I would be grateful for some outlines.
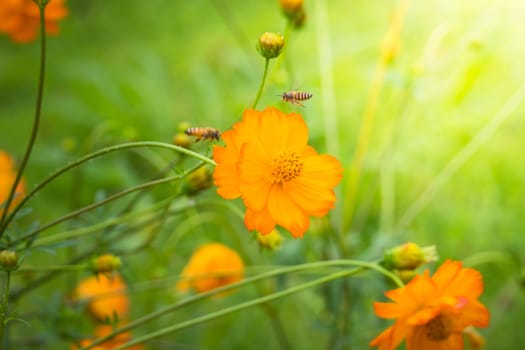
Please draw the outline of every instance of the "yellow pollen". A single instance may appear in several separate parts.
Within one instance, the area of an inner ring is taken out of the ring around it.
[[[297,153],[289,151],[284,151],[284,152],[276,156],[272,159],[271,183],[277,183],[282,184],[290,181],[299,176],[303,168],[303,163]]]
[[[451,334],[453,329],[452,324],[450,319],[443,315],[438,315],[433,319],[428,322],[425,326],[425,333],[428,338],[433,341],[442,341],[447,339]]]

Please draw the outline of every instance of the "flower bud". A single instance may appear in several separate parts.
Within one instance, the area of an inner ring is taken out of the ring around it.
[[[91,261],[91,269],[96,273],[109,273],[113,272],[117,270],[121,267],[122,263],[120,258],[111,254],[106,254],[93,258]]]
[[[390,270],[414,270],[420,266],[429,262],[436,261],[437,257],[435,246],[423,247],[419,247],[417,244],[409,242],[391,249],[385,253],[383,263],[386,268]]]
[[[293,26],[296,28],[300,28],[303,26],[306,19],[306,13],[302,8],[296,15],[292,21]]]
[[[268,59],[278,57],[281,51],[284,46],[284,37],[280,33],[266,32],[261,35],[258,42],[257,47],[258,52],[264,57]]]
[[[192,142],[191,138],[189,136],[182,132],[178,132],[173,138],[172,142],[174,145],[186,148],[190,148],[190,146]]]
[[[410,270],[406,269],[408,270],[392,270],[392,271],[402,282],[406,284],[407,283],[414,277],[418,274],[416,270]]]
[[[257,233],[257,240],[262,250],[263,249],[264,249],[272,251],[277,249],[281,246],[283,239],[279,232],[275,228],[274,230],[267,234],[262,234],[258,232]]]
[[[16,251],[8,250],[1,250],[0,253],[0,265],[4,270],[9,271],[16,269],[18,265],[19,259],[18,255],[17,255]]]
[[[184,133],[184,131],[191,127],[191,124],[189,122],[183,121],[185,122],[180,122],[177,127],[177,131]]]
[[[201,191],[206,189],[213,185],[213,180],[212,171],[206,166],[202,166],[190,174],[188,176],[184,185],[184,189],[186,194],[190,195],[194,195]]]
[[[293,22],[302,12],[304,16],[303,5],[304,1],[302,0],[280,0],[280,3],[281,9],[283,13],[287,18],[289,20]]]

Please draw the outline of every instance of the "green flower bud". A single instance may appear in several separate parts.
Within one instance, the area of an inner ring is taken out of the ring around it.
[[[190,174],[188,176],[184,185],[184,189],[186,194],[190,195],[194,195],[201,191],[211,187],[213,183],[213,179],[212,172],[208,166],[202,166]]]
[[[177,127],[177,130],[180,132],[184,133],[184,131],[191,127],[191,124],[189,122],[183,121],[185,122],[180,122]]]
[[[189,136],[182,132],[179,132],[174,136],[172,141],[174,145],[186,148],[190,148],[191,142],[192,144],[192,140]]]
[[[272,251],[277,249],[281,246],[283,239],[279,232],[275,229],[269,233],[264,235],[258,232],[257,233],[257,240],[259,244],[259,245],[262,249],[266,249]]]
[[[19,260],[19,258],[16,252],[17,251],[7,250],[1,250],[0,253],[0,265],[4,270],[9,271],[15,270],[18,266]]]
[[[106,255],[97,256],[91,260],[91,269],[96,273],[109,273],[113,272],[117,270],[121,267],[122,263],[120,258],[114,255],[110,254],[104,254]]]
[[[417,275],[417,274],[416,270],[394,270],[392,271],[404,284],[408,283],[411,279]]]
[[[390,270],[414,270],[420,266],[429,262],[436,261],[437,257],[435,246],[421,247],[414,243],[409,242],[391,249],[385,253],[383,263],[386,268]]]
[[[296,16],[293,18],[292,23],[295,28],[300,28],[303,26],[306,19],[306,13],[302,8],[301,10],[297,12]]]
[[[264,57],[268,59],[278,57],[281,51],[284,46],[284,37],[280,33],[266,32],[261,35],[258,42],[257,47],[258,52]]]

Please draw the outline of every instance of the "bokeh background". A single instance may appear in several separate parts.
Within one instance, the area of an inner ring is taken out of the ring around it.
[[[310,144],[340,159],[346,170],[330,219],[315,221],[304,239],[294,240],[284,231],[285,241],[278,251],[262,252],[236,212],[241,203],[223,204],[213,188],[194,198],[178,198],[176,203],[192,206],[169,217],[154,233],[158,236],[150,246],[123,257],[123,274],[129,282],[133,316],[137,317],[172,303],[178,297],[173,285],[193,249],[203,242],[219,241],[240,251],[252,273],[264,267],[337,258],[337,244],[323,236],[332,231],[341,233],[354,258],[373,259],[380,257],[384,249],[407,240],[437,247],[440,257],[471,261],[484,274],[485,292],[481,299],[492,312],[491,326],[481,332],[487,339],[487,349],[514,349],[525,341],[520,325],[525,321],[525,299],[518,266],[524,264],[525,156],[525,41],[524,32],[525,2],[513,0],[413,1],[409,4],[398,44],[387,67],[354,202],[345,195],[356,147],[386,32],[398,3],[390,0],[359,1],[315,0],[305,2],[307,18],[302,29],[288,31],[286,57],[272,61],[266,88],[258,107],[272,106],[302,113],[310,129]],[[181,122],[227,130],[253,102],[265,63],[255,50],[256,39],[265,31],[285,31],[286,21],[276,1],[199,0],[193,1],[145,1],[69,1],[70,15],[62,21],[60,34],[48,40],[47,76],[40,133],[25,176],[29,189],[64,164],[88,152],[121,142],[144,140],[171,142]],[[374,317],[371,304],[389,285],[372,273],[350,279],[344,296],[338,282],[275,302],[292,349],[362,349],[387,323]],[[149,149],[114,153],[89,163],[54,182],[31,201],[25,224],[45,223],[69,211],[150,179],[174,158],[171,152]],[[38,43],[19,45],[0,37],[0,148],[22,159],[34,112],[39,53]],[[23,336],[29,328],[47,348],[67,348],[71,337],[89,333],[90,324],[79,310],[68,308],[64,302],[76,277],[64,273],[30,292],[17,305],[19,317],[32,324],[12,323],[13,338],[23,347],[29,347]],[[275,349],[280,347],[267,315],[256,307],[147,343],[150,349]],[[139,335],[258,296],[257,288],[245,288],[227,298],[215,299],[164,317],[134,331]],[[98,234],[36,249],[26,258],[29,262],[54,265],[66,262],[72,248],[82,253],[105,240]],[[55,232],[100,222],[116,214],[127,203],[122,200],[49,231]],[[277,95],[291,89],[307,90],[315,95],[303,108],[283,103]],[[142,196],[138,208],[157,202],[182,186],[176,183],[159,187]],[[110,247],[134,247],[147,235],[152,225],[141,225]],[[264,288],[288,286],[309,277],[301,274],[268,281]],[[345,334],[333,338],[342,312],[348,312],[350,322]],[[512,259],[483,262],[484,252],[500,253]],[[194,150],[210,155],[210,144],[199,144]],[[174,172],[189,168],[191,162],[177,162]]]

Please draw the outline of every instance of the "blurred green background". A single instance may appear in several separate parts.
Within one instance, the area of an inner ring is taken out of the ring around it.
[[[513,0],[411,1],[404,21],[398,51],[387,69],[362,170],[353,215],[342,201],[383,39],[397,1],[306,0],[307,19],[303,28],[289,32],[285,59],[272,61],[266,89],[258,108],[274,105],[285,111],[299,111],[310,127],[310,144],[339,158],[347,171],[338,191],[338,202],[330,217],[330,228],[343,231],[346,243],[356,258],[379,258],[385,248],[407,241],[436,246],[441,258],[466,259],[481,252],[494,251],[508,253],[524,265],[525,151],[525,36],[525,2]],[[61,24],[61,34],[48,40],[47,76],[40,133],[25,176],[29,189],[59,167],[85,153],[120,142],[143,140],[170,142],[181,122],[227,130],[253,102],[265,63],[255,50],[256,39],[265,31],[285,31],[286,22],[276,1],[199,0],[191,2],[150,0],[141,2],[115,1],[99,2],[69,1],[70,14]],[[124,274],[131,286],[132,312],[137,317],[166,305],[176,297],[172,284],[193,249],[201,243],[216,240],[240,250],[251,268],[335,258],[335,243],[321,239],[328,221],[315,221],[303,240],[287,238],[279,252],[261,252],[235,212],[221,205],[213,189],[199,197],[179,200],[195,206],[169,219],[151,246],[125,258]],[[388,287],[372,273],[350,279],[350,325],[347,334],[330,343],[342,301],[337,283],[289,297],[272,304],[278,310],[293,349],[346,348],[361,349],[388,324],[373,316],[371,301],[383,300],[382,293]],[[46,223],[68,211],[150,179],[174,157],[167,151],[145,149],[115,153],[92,162],[54,182],[31,201],[27,222]],[[0,36],[0,147],[21,160],[30,131],[34,110],[39,54],[39,44],[18,45]],[[279,349],[269,319],[256,307],[149,343],[150,349]],[[525,319],[524,291],[518,280],[520,270],[513,264],[497,261],[475,266],[484,274],[485,292],[481,299],[492,312],[491,327],[480,332],[487,338],[487,349],[514,349],[525,341],[525,334],[518,329]],[[29,293],[20,305],[21,313],[49,348],[67,348],[68,337],[89,333],[89,323],[81,323],[82,315],[66,311],[63,302],[72,280],[61,276]],[[163,318],[134,332],[141,334],[257,296],[257,290],[249,288],[223,300],[214,300]],[[85,216],[60,230],[95,223],[118,212],[127,203],[123,201]],[[65,246],[32,252],[27,261],[57,264],[66,262]],[[276,95],[295,88],[315,94],[304,109],[284,103]],[[149,192],[141,204],[155,202],[180,186],[172,183]],[[294,276],[267,282],[275,286],[292,285],[309,276]],[[96,243],[90,237],[69,242],[81,250]],[[140,241],[140,233],[118,243],[124,247]],[[13,334],[23,334],[25,325],[15,323]],[[208,155],[210,147],[204,143],[194,148]],[[160,278],[162,284],[134,289]],[[178,162],[175,170],[187,169],[190,162]],[[31,317],[33,312],[46,317]]]

